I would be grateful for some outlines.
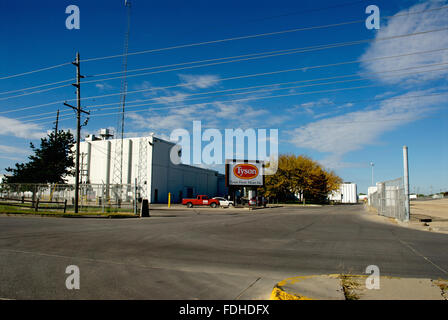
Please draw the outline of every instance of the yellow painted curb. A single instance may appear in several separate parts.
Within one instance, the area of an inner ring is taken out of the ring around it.
[[[308,297],[299,293],[286,292],[282,287],[288,284],[294,284],[305,279],[317,277],[324,276],[331,278],[336,278],[341,279],[342,274],[327,274],[325,275],[319,275],[299,276],[287,278],[279,282],[275,285],[271,294],[270,300],[313,300],[313,298]],[[362,275],[349,275],[352,277],[366,277],[368,276]]]
[[[354,290],[360,284],[352,281],[358,279],[366,279],[368,275],[340,274],[326,274],[324,275],[297,276],[295,277],[287,278],[277,283],[274,287],[271,293],[270,300],[315,300],[315,298],[311,298],[296,292],[287,292],[282,288],[289,284],[294,284],[303,280],[306,279],[323,276],[331,278],[337,278],[341,280],[341,286],[345,288],[344,291],[347,290],[348,294],[352,295],[354,297],[350,298],[348,297],[347,293],[343,293],[346,295],[346,300],[356,300],[360,298]],[[440,288],[442,295],[446,299],[448,299],[448,280],[439,278],[438,280],[431,279],[434,286],[436,286]],[[386,276],[381,276],[382,279],[403,279],[402,277]],[[349,281],[344,285],[343,281]]]
[[[304,295],[301,295],[297,293],[289,293],[285,291],[282,287],[288,284],[293,284],[302,280],[310,278],[320,276],[318,275],[312,275],[308,276],[300,276],[288,278],[281,281],[276,284],[271,294],[270,300],[314,300]],[[328,275],[328,276],[332,277],[338,275]]]
[[[310,298],[305,296],[301,296],[293,294],[288,293],[281,288],[276,286],[273,290],[271,294],[270,300],[313,300]]]

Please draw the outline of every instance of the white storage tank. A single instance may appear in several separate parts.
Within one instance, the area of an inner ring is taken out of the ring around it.
[[[354,183],[346,182],[348,183],[342,183],[340,187],[341,189],[342,203],[356,203],[358,202],[357,193],[357,185]]]
[[[329,200],[342,203],[346,203],[353,204],[358,202],[357,191],[357,185],[354,183],[349,182],[345,182],[345,183],[340,184],[339,189],[335,191],[331,194],[329,196]]]

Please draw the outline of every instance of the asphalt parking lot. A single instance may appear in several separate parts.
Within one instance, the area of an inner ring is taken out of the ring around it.
[[[363,274],[368,265],[377,265],[383,275],[424,278],[448,278],[448,235],[409,229],[392,224],[380,223],[370,219],[361,205],[349,206],[303,207],[271,208],[253,211],[230,209],[154,210],[151,217],[139,219],[89,219],[0,216],[0,299],[267,299],[274,284],[284,278],[302,275],[337,273]],[[68,276],[65,272],[67,265],[77,265],[80,271],[80,290],[68,290],[64,284]]]

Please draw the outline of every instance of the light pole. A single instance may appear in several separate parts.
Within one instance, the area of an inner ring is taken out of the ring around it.
[[[374,162],[372,161],[370,162],[371,170],[371,184],[373,187],[374,183],[374,167],[373,169],[374,165]]]
[[[403,179],[405,198],[405,215],[404,220],[405,222],[409,221],[410,217],[410,212],[409,191],[409,181],[408,152],[408,148],[407,146],[403,146],[403,155],[404,175],[404,181]]]

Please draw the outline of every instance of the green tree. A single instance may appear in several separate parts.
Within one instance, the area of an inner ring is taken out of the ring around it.
[[[25,183],[29,184],[38,183],[66,183],[65,177],[73,175],[72,169],[74,166],[74,159],[72,151],[75,142],[71,131],[61,131],[56,134],[52,131],[47,137],[41,138],[40,147],[36,148],[32,142],[30,144],[33,154],[28,157],[29,161],[25,163],[16,163],[14,168],[9,167],[5,170],[9,173],[5,178],[5,183]]]

